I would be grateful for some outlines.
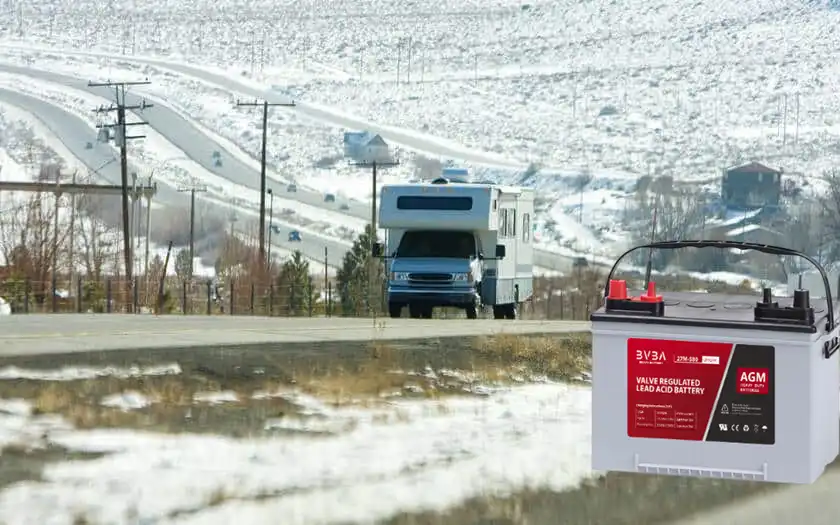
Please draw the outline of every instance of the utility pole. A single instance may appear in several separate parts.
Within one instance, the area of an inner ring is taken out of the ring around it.
[[[127,140],[146,138],[144,135],[127,135],[126,130],[127,126],[146,125],[146,122],[126,123],[126,111],[143,110],[152,106],[143,99],[139,105],[126,105],[125,100],[126,86],[149,85],[150,81],[146,81],[120,82],[89,82],[87,87],[106,87],[115,89],[115,103],[107,107],[101,106],[95,109],[95,113],[104,113],[117,112],[117,120],[116,124],[104,124],[96,125],[100,130],[114,128],[115,132],[113,139],[116,146],[120,148],[122,199],[122,218],[123,226],[125,271],[127,282],[127,293],[130,298],[133,284],[132,259],[132,248],[129,215],[129,195],[127,149]],[[106,141],[111,139],[109,131]]]
[[[190,280],[192,280],[194,273],[194,237],[195,215],[195,196],[196,192],[203,192],[207,191],[206,186],[193,183],[189,186],[182,186],[178,188],[178,192],[190,192],[191,201],[190,202],[190,219],[189,242],[189,272]]]
[[[236,105],[240,107],[257,107],[262,106],[263,110],[262,129],[262,138],[260,184],[260,203],[259,226],[259,254],[260,260],[264,265],[266,261],[265,239],[266,191],[266,163],[268,111],[269,107],[277,106],[284,107],[295,107],[295,102],[283,103],[271,103],[266,100],[262,102],[257,101],[249,102],[245,102],[237,101]]]
[[[788,99],[787,92],[784,96],[783,122],[782,127],[782,147],[784,148],[786,144],[787,132],[786,124],[787,124]]]
[[[800,93],[797,91],[795,101],[795,126],[794,147],[798,146],[799,125],[800,111]]]
[[[413,41],[412,37],[408,37],[407,56],[407,83],[411,83],[411,65],[412,55]]]
[[[75,227],[75,220],[76,198],[75,194],[71,194],[70,224],[68,253],[69,269],[69,284],[71,292],[78,289],[74,287],[75,267],[74,259]],[[76,185],[77,172],[75,170],[72,175],[71,184]],[[77,301],[81,301],[81,297],[77,297]]]
[[[148,283],[149,269],[150,239],[151,231],[151,193],[146,193],[146,222],[145,235],[144,258],[144,275]],[[148,185],[150,188],[152,185],[152,176],[149,176]]]
[[[375,267],[376,263],[373,256],[374,246],[377,240],[376,214],[377,204],[377,172],[378,168],[382,168],[398,166],[399,162],[395,160],[386,160],[381,160],[365,161],[352,164],[353,166],[362,167],[372,167],[372,187],[371,210],[371,222],[370,243],[368,256],[370,261],[369,270],[369,310],[374,313],[373,304],[375,277]]]
[[[396,84],[400,84],[400,73],[402,53],[402,43],[403,41],[401,37],[398,41],[397,46],[398,55],[397,58]]]
[[[270,187],[266,192],[270,195],[269,214],[269,223],[267,257],[267,264],[270,269],[271,266],[272,233],[273,229],[273,205],[274,195],[273,191]]]

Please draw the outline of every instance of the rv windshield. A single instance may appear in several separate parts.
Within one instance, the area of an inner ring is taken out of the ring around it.
[[[397,250],[397,257],[461,258],[465,259],[476,256],[476,243],[472,233],[463,231],[409,231],[404,234]]]

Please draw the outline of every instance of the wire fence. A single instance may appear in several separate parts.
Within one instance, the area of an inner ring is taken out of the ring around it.
[[[385,283],[372,299],[351,297],[347,290],[330,281],[300,285],[268,283],[249,280],[228,280],[223,282],[167,279],[163,284],[137,277],[130,282],[123,279],[94,279],[78,278],[69,286],[47,281],[8,279],[0,280],[0,296],[10,305],[13,314],[42,313],[153,313],[161,315],[244,315],[290,317],[366,317],[387,315]],[[535,294],[519,305],[519,318],[530,319],[585,320],[600,303],[600,294],[575,291],[559,282],[535,279]],[[434,318],[465,318],[464,310],[456,308],[436,308]]]

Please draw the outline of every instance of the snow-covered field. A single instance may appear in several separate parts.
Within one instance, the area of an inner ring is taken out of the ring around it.
[[[559,167],[588,165],[644,173],[649,163],[684,177],[716,176],[718,168],[751,157],[774,157],[790,171],[807,171],[828,165],[832,158],[831,144],[839,131],[831,117],[837,104],[832,76],[838,12],[827,9],[824,2],[750,0],[647,2],[632,0],[577,3],[478,1],[465,4],[400,4],[371,0],[325,4],[314,0],[263,9],[261,1],[244,9],[217,2],[153,3],[134,8],[58,0],[5,13],[8,39],[24,33],[28,42],[129,55],[151,54],[227,68],[234,74],[264,80],[311,102],[348,110],[375,121],[421,130],[526,163],[534,162]],[[780,96],[788,93],[787,147],[782,148],[779,136]],[[617,110],[615,115],[599,116],[608,105]]]
[[[24,399],[0,400],[0,445],[37,449],[52,445],[75,451],[103,453],[102,458],[48,463],[40,481],[22,482],[0,491],[0,521],[12,524],[61,524],[84,518],[89,523],[128,523],[275,524],[280,515],[284,525],[311,525],[356,522],[365,523],[399,513],[446,509],[472,497],[494,494],[505,495],[525,487],[561,490],[574,487],[583,479],[597,474],[590,470],[590,389],[550,382],[501,388],[482,388],[483,395],[425,400],[390,398],[372,406],[354,405],[334,408],[317,399],[295,391],[254,393],[255,397],[282,397],[299,408],[299,415],[266,420],[272,437],[245,439],[190,434],[170,435],[124,430],[77,430],[57,416],[36,414]],[[24,378],[46,380],[179,374],[174,365],[143,369],[65,369],[46,374],[24,369],[0,369],[0,379]],[[103,398],[102,404],[122,410],[144,409],[156,401],[133,391]],[[231,392],[197,394],[195,403],[238,403]]]
[[[259,2],[246,9],[222,2],[154,3],[133,7],[55,0],[0,13],[7,25],[0,42],[17,48],[5,48],[6,60],[93,78],[143,73],[155,82],[145,89],[255,156],[259,144],[255,114],[233,107],[237,94],[154,66],[132,63],[133,57],[153,56],[214,69],[251,86],[260,85],[330,112],[430,136],[485,157],[498,159],[494,168],[471,166],[479,178],[534,185],[545,199],[558,203],[543,215],[542,249],[609,255],[629,237],[619,224],[631,184],[640,174],[672,175],[679,181],[714,182],[723,167],[755,159],[780,167],[791,175],[816,174],[838,162],[836,109],[832,54],[838,43],[833,29],[840,15],[819,2],[748,1],[643,3],[637,0],[567,4],[486,0],[463,4],[390,4],[381,0],[324,4],[313,0],[263,10]],[[339,160],[341,127],[278,108],[272,117],[270,150],[278,181],[292,179],[319,191],[338,191],[359,201],[369,197],[365,176]],[[573,179],[586,168],[595,176],[584,192],[583,225],[570,201],[581,200]],[[412,176],[410,161],[389,173],[393,179]],[[532,177],[522,173],[528,164],[539,171]],[[98,58],[63,52],[100,53]]]

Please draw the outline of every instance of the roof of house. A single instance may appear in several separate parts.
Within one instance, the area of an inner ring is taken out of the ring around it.
[[[768,167],[758,162],[750,162],[750,163],[737,167],[727,169],[727,174],[746,174],[769,173],[774,173],[781,174],[782,171]]]
[[[381,136],[377,134],[369,138],[364,144],[367,145],[374,145],[387,146],[387,144]]]
[[[367,131],[361,131],[359,132],[345,132],[343,138],[344,144],[358,144],[366,142],[370,139],[370,133]]]

